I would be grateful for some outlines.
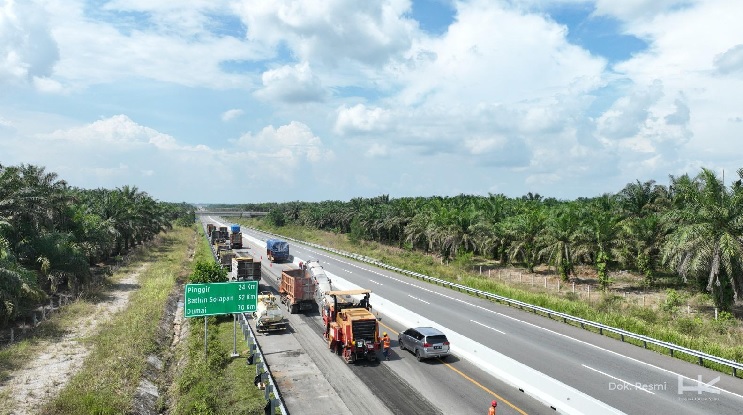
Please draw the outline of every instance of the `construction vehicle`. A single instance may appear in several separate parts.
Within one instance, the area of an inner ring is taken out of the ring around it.
[[[245,250],[236,250],[232,252],[235,254],[231,259],[231,279],[235,281],[261,281],[261,261],[254,258]]]
[[[329,349],[342,357],[348,364],[365,359],[371,361],[376,360],[376,352],[380,346],[377,318],[372,314],[369,299],[371,291],[364,289],[358,290],[332,291],[326,292],[326,297],[332,298],[332,302],[326,302],[322,308],[322,316],[325,327],[324,337],[327,341]],[[359,296],[364,296],[359,302],[353,301]]]
[[[314,310],[316,306],[315,297],[315,283],[306,270],[303,264],[297,269],[291,269],[283,270],[279,279],[279,293],[281,298],[281,302],[284,303],[292,315],[300,311]]]
[[[273,239],[268,239],[266,242],[266,252],[268,259],[272,262],[283,262],[289,260],[289,244],[283,240]]]
[[[230,228],[229,241],[232,249],[242,249],[242,234],[240,230],[240,226],[236,224],[232,224]]]
[[[253,314],[253,318],[255,319],[256,329],[259,332],[277,331],[286,329],[286,322],[278,304],[276,297],[271,292],[261,292],[257,298],[256,310]]]

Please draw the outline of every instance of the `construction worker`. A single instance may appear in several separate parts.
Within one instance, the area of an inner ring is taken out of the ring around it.
[[[390,340],[389,335],[385,332],[384,331],[382,339],[383,354],[385,358],[385,360],[389,360]]]
[[[496,415],[497,400],[493,400],[491,403],[491,405],[488,410],[488,415]]]

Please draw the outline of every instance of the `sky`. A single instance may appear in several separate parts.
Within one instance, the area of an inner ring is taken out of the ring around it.
[[[696,175],[703,167],[732,179],[743,164],[743,1],[731,0],[157,0],[0,0],[0,166],[38,165],[78,188],[114,188],[130,185],[160,201],[199,203],[245,203],[340,200],[385,195],[392,197],[503,194],[511,198],[533,193],[565,200],[615,193],[637,180],[668,184],[669,176]]]

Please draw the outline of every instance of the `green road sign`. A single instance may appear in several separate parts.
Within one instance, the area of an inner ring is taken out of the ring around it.
[[[258,285],[258,281],[247,281],[243,282],[233,282],[198,284],[185,284],[184,311],[185,317],[200,317],[212,315],[237,313],[252,312],[256,311]]]

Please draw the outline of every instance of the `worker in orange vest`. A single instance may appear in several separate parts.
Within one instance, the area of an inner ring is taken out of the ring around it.
[[[385,358],[385,360],[389,360],[390,340],[390,339],[386,332],[384,332],[383,335],[382,340],[383,354]]]

